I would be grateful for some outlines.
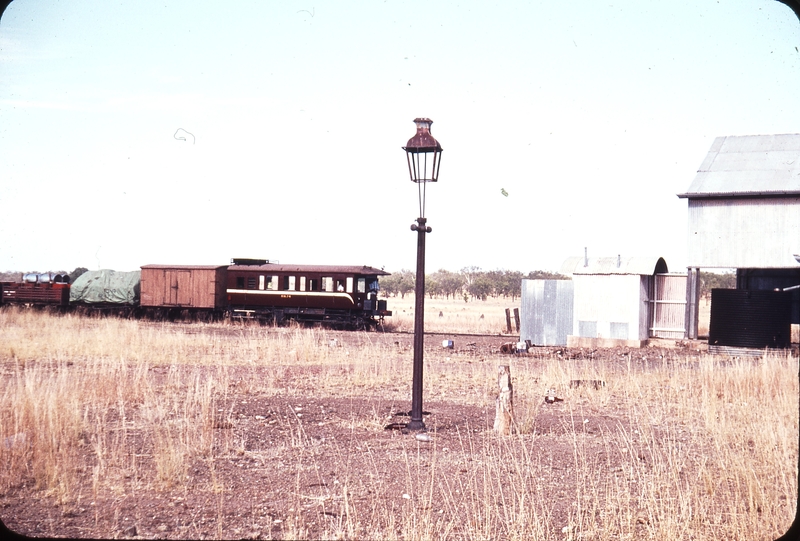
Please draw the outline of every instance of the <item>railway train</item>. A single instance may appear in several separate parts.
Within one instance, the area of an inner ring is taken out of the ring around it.
[[[378,299],[380,277],[390,273],[368,266],[296,265],[274,263],[261,259],[232,259],[230,265],[144,265],[137,271],[122,273],[111,271],[89,271],[80,276],[71,284],[67,275],[49,273],[24,275],[22,282],[0,282],[0,305],[21,305],[50,306],[64,311],[78,308],[155,319],[252,319],[280,324],[289,321],[353,329],[374,328],[392,314],[385,299]]]

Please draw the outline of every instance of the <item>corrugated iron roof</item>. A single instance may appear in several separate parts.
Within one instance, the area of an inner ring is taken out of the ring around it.
[[[669,272],[664,258],[653,256],[623,257],[618,256],[612,257],[591,257],[587,259],[579,256],[569,257],[563,264],[559,272],[566,275],[650,275]]]
[[[687,192],[677,196],[681,198],[737,197],[800,195],[800,134],[783,134],[781,135],[729,136],[716,138]]]

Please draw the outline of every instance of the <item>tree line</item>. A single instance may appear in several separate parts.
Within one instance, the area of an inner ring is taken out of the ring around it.
[[[429,297],[462,298],[466,303],[471,299],[485,300],[490,297],[499,297],[515,299],[521,297],[521,280],[526,279],[546,279],[569,280],[569,277],[556,273],[537,270],[524,274],[519,271],[500,270],[484,271],[477,267],[466,267],[457,272],[441,269],[425,276],[425,292]],[[388,296],[403,296],[415,291],[416,273],[410,270],[404,269],[381,278],[380,282],[383,293]]]
[[[570,280],[570,277],[557,273],[538,270],[524,274],[518,271],[500,270],[484,271],[477,267],[466,267],[457,272],[441,269],[425,276],[425,292],[429,297],[462,298],[467,302],[472,299],[485,300],[490,297],[496,298],[501,297],[515,300],[521,296],[521,280],[528,279]],[[380,279],[381,289],[386,296],[403,296],[415,291],[416,275],[412,270],[404,269]],[[699,272],[701,296],[710,297],[711,288],[736,288],[736,272],[701,272]]]

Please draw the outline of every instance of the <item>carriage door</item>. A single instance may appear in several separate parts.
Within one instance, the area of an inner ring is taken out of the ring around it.
[[[165,295],[165,304],[172,306],[179,306],[190,305],[191,303],[190,272],[185,270],[165,270],[165,284],[166,288]]]

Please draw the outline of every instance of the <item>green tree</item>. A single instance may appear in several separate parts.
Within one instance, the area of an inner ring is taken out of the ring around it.
[[[407,269],[403,269],[393,273],[380,279],[381,287],[386,296],[395,296],[399,294],[403,299],[406,293],[415,290],[415,273]]]
[[[537,270],[535,271],[530,271],[525,278],[527,279],[550,280],[571,280],[571,277],[567,276],[557,273],[546,271]]]
[[[498,271],[497,280],[495,287],[496,294],[505,297],[510,297],[514,300],[521,296],[521,282],[525,275],[518,271],[510,271],[504,270],[502,271]]]
[[[86,272],[88,272],[88,269],[83,267],[78,267],[73,270],[73,271],[69,273],[70,283],[74,283],[75,280],[80,276]]]
[[[474,277],[474,278],[468,287],[468,292],[473,297],[485,301],[492,292],[493,290],[493,285],[489,277],[485,273],[481,273]]]
[[[700,291],[701,297],[710,298],[712,289],[734,289],[736,286],[736,275],[735,271],[716,272],[709,272],[699,271]]]
[[[429,274],[425,276],[425,292],[431,300],[436,296],[441,295],[441,287],[439,283],[435,274]]]
[[[438,295],[443,295],[449,299],[452,295],[453,299],[461,290],[464,285],[464,279],[459,273],[455,273],[444,269],[440,269],[434,273],[431,278],[436,284]]]

